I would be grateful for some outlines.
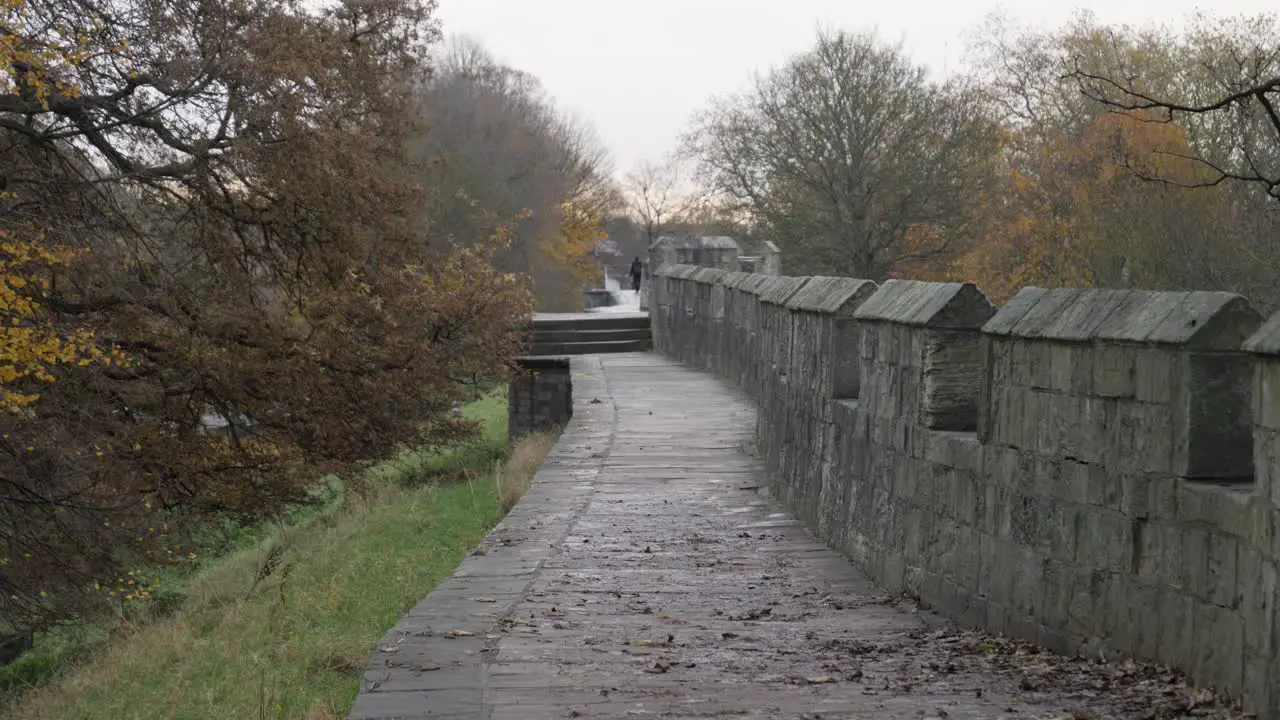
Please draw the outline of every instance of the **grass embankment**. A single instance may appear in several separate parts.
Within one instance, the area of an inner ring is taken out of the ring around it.
[[[505,399],[497,394],[471,404],[464,411],[486,423],[480,440],[445,453],[411,452],[371,468],[367,493],[344,493],[330,507],[290,525],[262,531],[248,546],[209,562],[183,582],[174,610],[138,625],[98,631],[97,647],[67,664],[61,672],[22,695],[4,711],[7,717],[70,720],[81,718],[344,718],[357,693],[361,671],[373,650],[374,641],[446,576],[520,497],[555,438],[543,434],[526,438],[507,456]],[[56,661],[69,649],[51,638],[6,671],[11,677]]]

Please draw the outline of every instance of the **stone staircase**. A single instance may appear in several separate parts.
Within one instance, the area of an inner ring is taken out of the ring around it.
[[[531,344],[528,354],[534,356],[581,355],[648,351],[652,348],[649,320],[647,313],[586,313],[564,314],[539,313],[535,317],[532,331]]]

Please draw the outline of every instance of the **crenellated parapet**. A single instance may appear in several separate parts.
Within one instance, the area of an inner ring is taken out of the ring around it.
[[[1245,298],[1230,293],[1028,288],[998,309],[973,284],[764,275],[669,264],[654,278],[653,326],[657,349],[696,367],[715,371],[737,383],[758,405],[758,444],[771,474],[771,490],[828,543],[848,554],[890,591],[907,593],[964,622],[1032,640],[1058,651],[1118,652],[1179,666],[1197,682],[1235,694],[1262,717],[1280,717],[1280,587],[1280,315],[1264,320]]]

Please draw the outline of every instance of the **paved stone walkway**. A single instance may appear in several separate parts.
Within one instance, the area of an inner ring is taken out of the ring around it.
[[[1012,663],[995,657],[990,646],[888,599],[838,554],[823,546],[756,489],[764,484],[759,463],[748,454],[755,412],[737,391],[712,375],[691,371],[653,353],[574,358],[575,417],[528,495],[474,554],[379,643],[351,718],[432,718],[538,719],[543,718],[1071,718],[1065,711],[1088,706],[1102,717],[1138,717],[1137,708],[1097,687],[1062,692],[1029,674],[1034,654]]]

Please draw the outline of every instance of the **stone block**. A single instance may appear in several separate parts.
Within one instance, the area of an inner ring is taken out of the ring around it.
[[[1193,635],[1194,611],[1194,602],[1190,597],[1176,588],[1161,586],[1159,590],[1159,603],[1155,611],[1159,623],[1158,648],[1157,656],[1163,661],[1172,665],[1185,668],[1189,660],[1198,653]]]
[[[1255,486],[1258,496],[1275,507],[1280,507],[1280,432],[1265,427],[1254,427],[1254,448]]]
[[[1026,344],[1025,356],[1028,368],[1027,384],[1034,389],[1043,390],[1053,390],[1055,382],[1054,369],[1054,354],[1055,344],[1046,342],[1031,342]]]
[[[981,559],[982,572],[986,577],[986,595],[994,601],[1003,604],[1009,603],[1012,597],[1018,559],[1018,547],[1011,542],[997,538],[991,548],[995,551],[990,555],[984,555]]]
[[[1258,717],[1280,717],[1280,688],[1274,680],[1280,666],[1273,657],[1257,655],[1246,649],[1243,658],[1243,682],[1244,709]]]
[[[1025,445],[1024,435],[1025,399],[1029,391],[1024,387],[1013,385],[1004,385],[993,389],[993,402],[986,407],[987,412],[980,426],[980,439],[985,443],[989,443],[999,446],[1007,446],[1020,447]]]
[[[1132,555],[1134,544],[1134,523],[1119,512],[1106,508],[1094,506],[1085,506],[1080,510],[1075,562],[1083,567],[1114,572],[1128,572],[1132,565]]]
[[[1191,525],[1207,526],[1233,535],[1247,541],[1252,539],[1250,531],[1254,513],[1252,507],[1254,495],[1247,486],[1234,484],[1228,485],[1192,482],[1177,482],[1176,487],[1176,512],[1178,521]]]
[[[1156,586],[1174,588],[1185,594],[1185,587],[1182,580],[1185,574],[1183,544],[1184,536],[1180,527],[1163,522],[1151,521],[1135,521],[1133,528],[1133,556],[1130,567],[1143,581]]]
[[[1072,396],[1072,411],[1077,420],[1070,433],[1073,440],[1070,447],[1071,454],[1065,454],[1063,458],[1094,464],[1102,464],[1106,458],[1107,447],[1110,436],[1109,419],[1112,414],[1113,401],[1089,397]]]
[[[1172,412],[1167,406],[1124,401],[1113,404],[1115,412],[1108,417],[1111,443],[1107,457],[1113,469],[1119,472],[1144,472],[1166,474],[1171,473],[1176,451],[1176,439],[1172,431],[1176,420]]]
[[[1192,606],[1192,628],[1196,652],[1188,664],[1189,675],[1199,684],[1211,686],[1231,694],[1240,693],[1243,677],[1243,628],[1240,615],[1228,609],[1202,602],[1194,602]]]
[[[1010,533],[1007,537],[1015,544],[1025,547],[1040,547],[1040,525],[1043,513],[1044,499],[1022,493],[1018,493],[1012,496]]]
[[[1280,358],[1256,357],[1253,364],[1253,383],[1251,401],[1253,422],[1258,426],[1280,432]]]
[[[1032,385],[1035,371],[1035,365],[1032,350],[1035,344],[1027,340],[1022,339],[1000,340],[999,342],[1008,348],[1010,372],[1007,378],[1008,382],[1016,385],[1029,387]]]
[[[1087,399],[1078,395],[1054,395],[1051,404],[1053,414],[1050,419],[1053,427],[1052,434],[1055,457],[1074,462],[1087,461],[1098,457],[1089,426]]]
[[[1137,383],[1136,376],[1136,365],[1137,349],[1121,345],[1099,345],[1094,351],[1091,366],[1091,395],[1107,398],[1133,398],[1136,394]]]
[[[963,469],[975,473],[980,472],[983,464],[983,446],[972,433],[926,430],[921,434],[924,440],[925,452],[924,457],[930,463],[946,467]]]
[[[1091,387],[1091,353],[1089,347],[1060,343],[1043,344],[1049,354],[1049,371],[1047,380],[1043,386],[1056,392],[1069,393],[1088,394]]]
[[[1019,451],[1013,448],[996,445],[989,445],[984,447],[984,467],[988,485],[994,487],[1011,488],[1015,483],[1015,477],[1019,471]]]
[[[1280,599],[1280,564],[1273,558],[1255,548],[1242,544],[1239,549],[1237,557],[1240,595],[1240,607],[1249,630],[1245,645],[1261,653],[1269,653],[1280,649],[1274,642],[1274,633],[1280,620],[1276,613],[1277,603]]]
[[[1092,466],[1086,477],[1088,484],[1086,491],[1087,505],[1113,508],[1118,492],[1116,477],[1112,473],[1105,465],[1098,464]]]
[[[1063,466],[1060,474],[1062,486],[1055,496],[1074,505],[1089,505],[1089,491],[1091,484],[1091,475],[1105,473],[1105,469],[1089,463],[1068,460],[1063,462]]]
[[[900,364],[899,359],[902,354],[901,346],[902,342],[898,332],[899,328],[894,325],[881,323],[870,325],[868,331],[876,336],[873,345],[875,363],[888,366],[894,366]]]
[[[1094,578],[1098,574],[1095,570],[1084,569],[1076,567],[1071,570],[1074,578],[1067,592],[1067,605],[1068,625],[1079,634],[1085,636],[1093,634],[1095,619],[1095,609],[1097,605],[1097,584]]]
[[[961,470],[952,470],[956,491],[955,513],[958,520],[967,528],[976,528],[984,514],[985,496],[984,491],[975,474],[969,471]]]
[[[1093,634],[1101,649],[1108,654],[1122,652],[1142,655],[1136,649],[1142,635],[1140,627],[1135,626],[1134,610],[1130,604],[1140,602],[1143,594],[1156,595],[1145,587],[1132,582],[1125,574],[1110,572],[1095,572],[1092,576],[1095,586],[1095,618],[1093,626]],[[1122,648],[1135,648],[1135,650],[1120,650]]]
[[[1168,404],[1173,402],[1178,393],[1176,389],[1184,380],[1181,355],[1163,347],[1145,347],[1134,350],[1136,388],[1136,398],[1141,402],[1157,404]]]
[[[1080,544],[1078,538],[1082,530],[1081,514],[1085,512],[1085,507],[1068,503],[1054,505],[1050,523],[1045,526],[1048,533],[1048,557],[1066,563],[1077,563],[1076,552]]]
[[[1213,532],[1209,537],[1205,582],[1206,598],[1209,602],[1222,607],[1235,608],[1239,607],[1241,593],[1238,563],[1238,555],[1241,549],[1240,541],[1232,535],[1224,532]]]
[[[1120,602],[1101,607],[1099,611],[1119,621],[1111,629],[1111,634],[1120,640],[1116,645],[1141,658],[1152,660],[1159,658],[1162,625],[1163,621],[1158,611],[1162,595],[1159,588],[1132,580],[1126,575],[1117,575],[1115,585],[1117,592],[1112,598],[1120,598]]]
[[[1151,507],[1153,486],[1158,484],[1162,487],[1171,487],[1176,494],[1176,484],[1163,474],[1150,474],[1139,471],[1122,472],[1110,479],[1110,485],[1119,487],[1117,510],[1132,519],[1148,519],[1152,516]],[[1165,516],[1171,521],[1173,517]]]
[[[1202,528],[1189,526],[1181,526],[1181,551],[1178,564],[1177,584],[1199,602],[1208,602],[1208,561],[1210,532]]]
[[[991,369],[991,382],[997,386],[1013,381],[1012,347],[1017,343],[984,335],[981,345],[988,348],[989,358],[988,362]]]
[[[1054,455],[1039,454],[1027,456],[1031,463],[1024,471],[1029,475],[1029,482],[1024,486],[1029,493],[1036,497],[1056,501],[1060,500],[1058,495],[1061,489],[1061,475],[1063,468],[1062,462]]]
[[[1050,558],[1043,562],[1041,573],[1040,599],[1037,606],[1041,608],[1041,620],[1047,627],[1064,628],[1067,623],[1069,603],[1068,589],[1075,579],[1071,564]]]

